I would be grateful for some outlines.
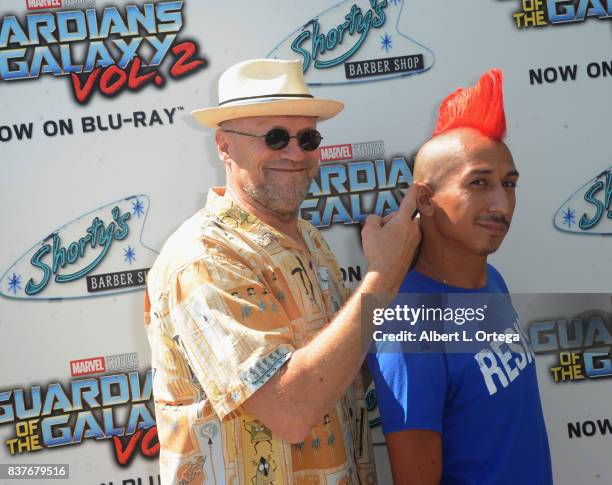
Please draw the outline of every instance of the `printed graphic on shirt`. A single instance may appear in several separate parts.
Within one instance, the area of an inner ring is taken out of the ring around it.
[[[365,427],[357,422],[361,415],[346,410],[359,408],[355,401],[363,400],[362,386],[349,391],[344,403],[333,406],[308,434],[301,447],[282,442],[260,419],[247,413],[242,404],[284,366],[295,350],[305,345],[333,318],[346,296],[339,267],[327,245],[315,228],[302,221],[298,223],[307,249],[248,214],[230,199],[211,192],[206,208],[179,229],[185,233],[172,236],[149,274],[148,295],[152,296],[148,332],[156,374],[155,389],[157,418],[159,423],[161,475],[167,483],[298,484],[354,484],[363,469],[362,483],[372,483],[374,468],[366,418]],[[185,247],[185,241],[193,241],[193,247]]]
[[[521,336],[518,342],[513,342],[495,341],[491,342],[490,348],[483,349],[474,356],[479,365],[480,370],[489,395],[494,395],[502,388],[508,387],[528,365],[532,363],[534,359],[534,355],[526,336],[519,324],[517,319],[511,328],[505,330],[506,334],[517,334]]]

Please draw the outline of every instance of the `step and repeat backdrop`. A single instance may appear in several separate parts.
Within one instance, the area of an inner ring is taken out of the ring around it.
[[[201,128],[188,114],[194,109],[217,104],[217,82],[222,70],[241,60],[266,57],[300,59],[314,95],[339,99],[347,106],[340,116],[319,125],[324,137],[320,170],[302,207],[302,216],[320,228],[340,261],[347,284],[354,288],[367,270],[360,249],[358,223],[366,214],[393,211],[412,180],[409,160],[433,130],[437,106],[454,88],[473,84],[484,71],[495,66],[504,70],[509,144],[521,174],[515,218],[508,238],[492,259],[515,293],[610,293],[612,234],[612,154],[610,148],[610,118],[612,107],[612,2],[603,0],[448,0],[240,1],[2,0],[0,7],[0,410],[0,464],[52,464],[74,484],[157,484],[158,444],[151,390],[153,375],[142,318],[145,276],[167,236],[202,205],[210,187],[224,183],[224,169],[216,154],[212,132]],[[612,380],[610,323],[576,328],[571,310],[553,300],[533,317],[550,319],[552,307],[558,320],[529,329],[541,341],[535,350],[557,484],[612,483],[610,455]],[[368,398],[381,483],[391,483],[373,390]],[[206,464],[185,469],[184,483],[214,483]],[[612,301],[602,298],[598,308],[609,315]],[[17,483],[3,475],[0,483]]]

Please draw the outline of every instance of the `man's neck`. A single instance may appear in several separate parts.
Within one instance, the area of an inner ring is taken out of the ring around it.
[[[300,245],[304,246],[304,242],[297,224],[298,219],[297,214],[285,217],[260,204],[256,201],[249,197],[242,191],[235,189],[229,182],[226,189],[231,197],[235,200],[248,212],[266,224],[291,238]]]
[[[429,239],[424,237],[415,269],[426,276],[451,286],[467,289],[478,289],[484,287],[487,283],[487,257],[474,254],[448,244],[448,242],[433,238]]]

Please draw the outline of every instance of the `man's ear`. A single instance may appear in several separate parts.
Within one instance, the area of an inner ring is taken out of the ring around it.
[[[225,164],[229,164],[230,160],[229,149],[229,143],[228,138],[226,133],[219,128],[215,133],[215,141],[217,146],[218,156]]]
[[[434,194],[434,191],[428,184],[420,182],[413,182],[417,187],[417,191],[416,200],[417,208],[422,216],[432,216],[434,212],[434,208],[431,199]]]

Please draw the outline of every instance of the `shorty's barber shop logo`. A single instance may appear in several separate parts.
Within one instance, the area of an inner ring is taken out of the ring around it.
[[[380,80],[421,73],[431,68],[434,62],[434,55],[432,51],[407,35],[402,30],[402,21],[406,16],[409,9],[405,4],[406,0],[343,0],[334,6],[300,24],[298,28],[276,46],[267,56],[271,58],[301,58],[306,79],[309,84],[338,84],[354,82]]]
[[[54,231],[27,252],[5,272],[0,281],[0,295],[11,298],[30,299],[51,299],[76,298],[124,292],[142,288],[145,283],[145,276],[157,253],[141,243],[141,236],[149,205],[147,195],[136,195],[107,205],[78,218]]]
[[[576,191],[557,211],[554,218],[554,226],[561,231],[582,234],[605,235],[612,235],[612,167],[609,167]]]
[[[372,141],[321,147],[321,161],[329,163],[322,163],[317,174],[312,182],[305,200],[301,206],[301,216],[315,226],[321,228],[330,227],[333,223],[353,224],[363,221],[371,213],[383,216],[398,209],[402,196],[401,192],[412,184],[412,173],[405,157],[397,156],[389,159],[385,158],[385,150],[383,141]],[[343,163],[331,163],[341,159]]]
[[[198,55],[198,45],[193,41],[178,38],[184,26],[183,1],[160,1],[156,3],[132,4],[101,9],[93,8],[90,0],[65,0],[57,1],[27,0],[26,8],[37,11],[20,17],[11,14],[0,18],[0,81],[33,80],[43,75],[68,76],[75,100],[79,103],[87,103],[96,91],[107,97],[113,97],[127,90],[136,91],[151,85],[161,88],[170,80],[176,80],[192,74],[206,66],[206,61]],[[60,8],[65,10],[40,11]],[[81,8],[63,9],[68,6]]]
[[[612,19],[612,2],[609,0],[513,0],[519,3],[518,10],[512,14],[515,24],[518,29],[582,22],[589,18],[594,19]]]

